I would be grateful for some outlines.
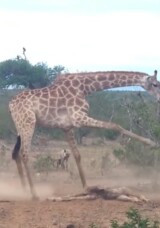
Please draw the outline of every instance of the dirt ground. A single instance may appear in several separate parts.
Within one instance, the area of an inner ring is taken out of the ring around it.
[[[78,176],[73,174],[69,171],[58,170],[48,173],[34,173],[34,181],[36,186],[36,190],[40,198],[39,202],[30,200],[30,194],[28,188],[25,193],[21,187],[18,177],[15,165],[13,162],[5,168],[0,171],[0,228],[50,228],[54,227],[61,228],[107,228],[111,228],[111,220],[115,219],[122,223],[126,220],[126,213],[130,207],[137,208],[143,216],[146,216],[154,220],[160,221],[160,198],[159,191],[152,191],[151,187],[148,191],[148,180],[141,177],[135,177],[130,170],[120,170],[120,167],[112,171],[112,176],[110,171],[108,171],[102,176],[99,170],[99,160],[93,172],[93,167],[89,167],[89,163],[87,163],[91,154],[96,160],[98,151],[94,154],[92,153],[93,147],[91,149],[83,160],[89,187],[94,185],[110,187],[119,186],[128,186],[135,187],[142,193],[150,199],[150,201],[146,203],[123,202],[112,200],[104,200],[100,199],[94,200],[79,200],[63,202],[55,202],[46,199],[49,197],[56,196],[64,196],[83,192]],[[101,158],[103,154],[103,149],[101,149]],[[11,159],[10,158],[7,153],[7,159]],[[82,149],[81,148],[83,154],[83,147]]]
[[[41,199],[40,201],[34,201],[30,200],[29,194],[24,195],[18,182],[18,180],[14,180],[6,182],[1,183],[0,190],[0,194],[1,198],[0,203],[0,228],[29,228],[33,227],[38,228],[50,228],[54,227],[61,228],[73,227],[68,225],[74,224],[73,228],[74,227],[81,228],[79,227],[86,228],[92,227],[101,228],[107,228],[111,227],[110,221],[116,219],[120,222],[126,221],[126,211],[131,207],[137,208],[143,216],[146,216],[155,220],[160,220],[160,201],[157,197],[153,202],[143,203],[139,203],[123,202],[112,200],[104,200],[100,199],[94,200],[79,200],[64,202],[54,202],[45,199],[53,194],[52,190],[55,189],[54,194],[58,196],[65,195],[74,192],[80,192],[81,187],[80,187],[79,183],[75,184],[71,183],[57,183],[58,186],[52,188],[52,187],[44,183],[40,183],[35,186]],[[94,182],[92,179],[92,183]]]

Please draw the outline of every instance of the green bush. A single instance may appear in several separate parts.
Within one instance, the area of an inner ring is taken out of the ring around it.
[[[128,221],[123,223],[122,225],[119,225],[118,221],[116,220],[111,221],[111,227],[114,228],[160,228],[159,223],[157,221],[153,221],[155,222],[149,220],[149,218],[142,218],[138,210],[133,208],[132,208],[126,213],[128,220]]]
[[[125,150],[121,149],[115,149],[114,148],[113,153],[120,161],[124,161],[126,156],[125,153],[126,153]]]
[[[100,226],[93,222],[89,225],[89,228],[102,228]]]
[[[95,132],[95,135],[98,137],[104,138],[110,140],[116,140],[119,135],[119,132],[115,131],[116,130],[104,129],[97,129],[92,132]]]
[[[135,140],[131,139],[131,141],[123,148],[125,149],[115,149],[113,152],[116,157],[120,160],[126,163],[127,163],[142,167],[142,168],[151,167],[155,167],[155,158],[158,165],[160,162],[160,152],[159,148],[155,149],[152,149]]]
[[[48,156],[42,156],[40,154],[34,163],[34,165],[33,165],[35,170],[38,172],[43,172],[43,171],[47,172],[53,170],[54,164],[54,160],[51,156],[47,155]]]
[[[52,128],[46,127],[36,126],[35,132],[36,134],[48,136],[49,138],[57,140],[64,140],[64,133],[61,129],[55,128],[54,129]]]

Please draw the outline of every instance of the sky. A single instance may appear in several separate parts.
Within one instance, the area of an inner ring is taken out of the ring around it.
[[[40,62],[45,62],[48,66],[52,67],[56,65],[64,65],[69,72],[121,70],[134,71],[141,71],[152,75],[155,69],[160,70],[160,0],[66,0],[0,0],[0,29],[1,33],[0,44],[0,62],[7,59],[14,58],[18,55],[22,55],[22,47],[26,47],[26,54],[29,61],[33,64]]]

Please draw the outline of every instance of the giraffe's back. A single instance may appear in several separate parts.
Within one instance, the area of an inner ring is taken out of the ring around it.
[[[87,101],[86,103],[85,97],[81,90],[79,86],[78,81],[73,80],[73,84],[75,84],[75,87],[73,87],[71,82],[68,82],[66,78],[64,80],[60,80],[54,85],[47,87],[39,89],[31,90],[24,91],[13,98],[9,104],[10,111],[14,122],[19,122],[21,119],[23,123],[24,121],[32,115],[34,115],[36,119],[40,124],[45,126],[54,127],[67,128],[75,125],[76,118],[87,112],[89,107]]]

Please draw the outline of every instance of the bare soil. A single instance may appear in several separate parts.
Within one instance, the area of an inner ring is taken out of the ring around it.
[[[53,196],[64,196],[83,192],[79,179],[71,163],[69,171],[57,170],[41,173],[34,171],[34,179],[37,192],[40,198],[39,202],[30,200],[30,194],[28,188],[25,193],[21,187],[19,181],[15,164],[10,159],[10,154],[7,152],[6,159],[6,167],[3,163],[4,168],[0,172],[0,228],[50,228],[54,227],[61,228],[74,228],[85,228],[94,227],[93,224],[97,228],[111,228],[111,220],[115,219],[122,223],[122,222],[126,221],[126,212],[131,207],[137,208],[143,216],[146,216],[154,220],[160,220],[160,198],[159,191],[153,190],[150,186],[150,179],[140,177],[133,174],[133,170],[119,166],[105,171],[105,173],[102,177],[100,170],[100,159],[104,153],[105,149],[96,147],[86,148],[81,148],[83,159],[82,161],[84,165],[89,186],[93,186],[96,185],[109,187],[122,186],[127,186],[138,189],[138,191],[151,199],[151,201],[144,203],[120,202],[122,201],[95,199],[97,200],[79,200],[64,202],[55,202],[46,199]],[[94,168],[89,166],[90,156],[92,156],[97,162]],[[35,162],[35,154],[31,154],[31,161]],[[41,151],[35,147],[34,151],[38,153]],[[56,149],[63,148],[61,143]],[[48,148],[41,148],[42,152]]]

